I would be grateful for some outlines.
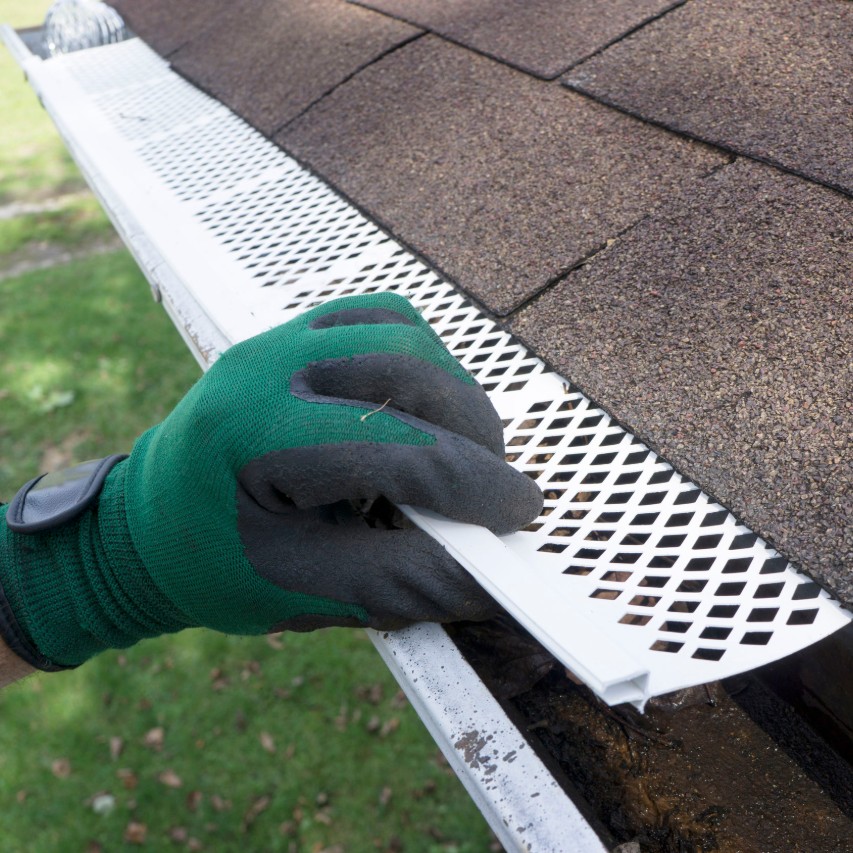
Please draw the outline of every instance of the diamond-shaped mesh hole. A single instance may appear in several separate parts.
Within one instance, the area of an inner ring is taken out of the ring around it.
[[[684,643],[666,640],[657,640],[650,646],[650,650],[671,653],[676,653],[683,647]]]
[[[818,614],[818,610],[816,609],[796,610],[791,613],[787,620],[787,624],[792,625],[808,625],[813,624]]]
[[[725,652],[725,649],[705,648],[699,648],[692,654],[692,658],[700,660],[715,661],[719,661],[723,656]]]
[[[765,560],[760,571],[761,574],[774,574],[784,572],[788,562],[784,557],[778,556]]]
[[[632,575],[630,572],[608,571],[601,578],[602,581],[607,582],[612,582],[623,583],[630,579]]]
[[[748,645],[766,645],[772,637],[772,632],[746,632],[741,640],[741,644]]]
[[[747,617],[747,621],[752,622],[772,622],[776,617],[779,611],[779,608],[754,608]]]
[[[793,600],[807,600],[817,598],[820,594],[821,589],[819,585],[813,582],[805,582],[796,587],[792,596]]]
[[[732,631],[732,629],[727,627],[716,627],[712,626],[704,629],[700,634],[700,638],[704,639],[721,640],[726,640]]]
[[[569,547],[569,543],[563,544],[554,543],[550,542],[546,542],[540,546],[537,550],[544,553],[553,553],[558,554],[564,552]]]
[[[637,595],[630,600],[629,604],[633,606],[646,607],[654,607],[661,601],[660,597],[650,596],[645,596]]]
[[[627,613],[620,618],[619,622],[622,624],[638,626],[644,626],[650,622],[652,617],[647,615]]]
[[[758,586],[754,597],[763,599],[768,598],[778,598],[781,594],[784,588],[785,584],[780,582],[780,583],[763,584]],[[794,597],[796,598],[796,592]]]
[[[589,597],[596,599],[609,600],[614,600],[620,596],[622,592],[621,590],[616,590],[610,589],[600,588],[592,592]]]
[[[714,618],[734,618],[739,608],[739,605],[714,605],[709,611],[708,616]]]
[[[689,601],[677,600],[672,603],[668,609],[670,612],[685,613],[693,613],[699,608],[699,602],[695,601]]]

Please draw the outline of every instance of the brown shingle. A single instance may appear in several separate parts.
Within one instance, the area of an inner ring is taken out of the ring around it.
[[[744,159],[700,181],[677,203],[664,207],[520,313],[511,328],[621,420],[778,547],[851,604],[853,600],[853,302],[852,204],[842,195]]]
[[[131,29],[157,51],[162,55],[167,56],[211,23],[219,13],[229,8],[232,4],[232,0],[209,0],[209,2],[176,2],[172,0],[109,0],[109,4],[117,10]]]
[[[505,313],[657,206],[676,187],[722,162],[720,154],[601,106],[556,85],[548,84],[437,38],[427,35],[366,69],[313,108],[276,138],[432,262],[498,313]]]
[[[271,133],[359,69],[396,46],[417,35],[418,30],[386,16],[336,0],[242,0],[228,4],[229,8],[170,58],[173,66],[190,80],[211,93],[264,133]]]
[[[576,63],[643,23],[684,0],[547,0],[481,0],[477,2],[449,3],[444,0],[353,0],[362,5],[382,11],[433,31],[461,44],[547,79],[558,76]]]
[[[808,0],[784,4],[773,0],[693,0],[573,70],[566,81],[573,87],[648,119],[763,160],[777,164],[830,185],[853,192],[853,3],[834,0]]]

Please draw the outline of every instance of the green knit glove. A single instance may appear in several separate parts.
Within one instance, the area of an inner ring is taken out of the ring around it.
[[[495,605],[442,548],[417,529],[382,528],[375,509],[385,501],[420,506],[506,534],[537,517],[543,498],[532,480],[505,465],[501,423],[483,391],[450,354],[408,301],[391,293],[336,300],[226,351],[163,422],[139,437],[129,458],[105,460],[85,468],[24,486],[0,523],[0,630],[15,650],[26,649],[42,669],[78,664],[105,648],[128,646],[143,637],[203,625],[229,633],[255,634],[284,629],[306,630],[329,625],[364,625],[390,630],[416,621],[485,618]]]

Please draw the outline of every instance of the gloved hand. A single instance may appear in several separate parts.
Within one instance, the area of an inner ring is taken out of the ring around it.
[[[127,646],[144,637],[198,625],[239,634],[357,624],[389,630],[415,622],[486,618],[496,605],[441,547],[419,530],[370,527],[358,510],[378,498],[425,508],[505,534],[536,518],[543,498],[533,481],[505,464],[501,422],[486,396],[407,301],[391,293],[335,300],[226,351],[162,423],[140,436],[128,458],[114,457],[26,484],[0,518],[0,629],[15,652],[43,670],[77,664],[105,648]]]

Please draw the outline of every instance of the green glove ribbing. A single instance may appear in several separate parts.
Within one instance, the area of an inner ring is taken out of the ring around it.
[[[0,584],[17,629],[48,661],[75,666],[105,648],[128,646],[141,638],[200,624],[230,633],[259,634],[277,628],[307,629],[334,624],[392,628],[424,619],[482,618],[494,609],[493,603],[452,559],[419,530],[372,530],[357,513],[358,502],[385,499],[422,506],[505,533],[536,517],[543,499],[533,482],[504,464],[501,425],[486,396],[407,301],[391,293],[337,300],[229,349],[162,423],[139,437],[130,456],[111,470],[96,501],[78,517],[37,533],[14,532],[0,514]]]

